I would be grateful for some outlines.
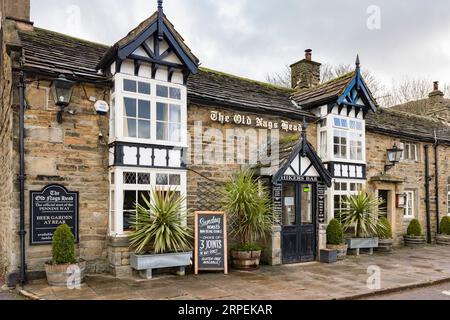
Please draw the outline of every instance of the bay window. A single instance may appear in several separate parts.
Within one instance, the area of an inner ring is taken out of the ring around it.
[[[110,120],[112,137],[110,142],[121,141],[135,143],[156,144],[171,145],[181,147],[185,147],[187,143],[187,135],[181,133],[187,131],[187,94],[186,87],[182,85],[171,83],[167,83],[157,80],[121,74],[115,74],[115,90],[111,92],[111,105],[114,100],[114,110],[111,110]]]
[[[363,122],[358,120],[349,119],[333,116],[333,134],[334,158],[340,160],[364,161],[364,147],[365,145],[364,140],[365,138]]]

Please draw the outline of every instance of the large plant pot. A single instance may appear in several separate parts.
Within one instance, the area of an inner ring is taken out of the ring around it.
[[[438,234],[436,236],[436,243],[439,245],[450,245],[450,235],[446,235]]]
[[[51,286],[60,287],[67,287],[70,285],[78,285],[84,282],[86,271],[86,261],[80,261],[79,263],[62,265],[45,264],[45,269],[47,281]],[[74,277],[76,269],[80,271],[78,280],[77,277]]]
[[[185,267],[192,265],[192,250],[191,252],[187,252],[164,254],[136,255],[138,254],[132,253],[130,256],[130,263],[131,267],[139,272],[141,277],[148,279],[152,278],[152,269],[170,268],[174,268],[176,267],[180,268],[177,274],[181,276],[185,275]]]
[[[421,246],[425,245],[426,241],[425,237],[423,236],[411,236],[405,235],[404,238],[404,242],[406,246],[413,247]]]
[[[373,254],[373,250],[378,247],[379,243],[379,239],[377,238],[350,238],[345,240],[348,246],[348,249],[355,250],[356,250],[356,255],[359,255],[361,249],[368,249],[370,250],[370,254]]]
[[[232,267],[239,270],[254,270],[258,269],[260,265],[261,253],[263,251],[238,251],[232,250],[231,253],[232,263]]]
[[[328,249],[324,249],[320,250],[320,262],[322,263],[326,263],[330,264],[334,263],[338,261],[337,250],[326,248]]]
[[[341,245],[327,245],[327,249],[334,250],[338,251],[337,252],[337,260],[340,261],[345,259],[347,255],[348,247],[348,245],[347,244],[343,244]]]
[[[379,239],[379,243],[377,248],[375,248],[376,251],[381,252],[391,252],[392,250],[393,245],[394,241],[393,239]]]

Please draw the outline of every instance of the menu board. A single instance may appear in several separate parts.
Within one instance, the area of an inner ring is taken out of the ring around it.
[[[75,237],[77,244],[79,239],[78,224],[78,192],[71,192],[62,186],[58,185],[50,185],[45,187],[42,191],[30,191],[30,241],[31,245],[48,244],[52,243],[53,234],[57,227],[63,224],[67,224],[71,229]]]
[[[198,270],[222,271],[222,269],[226,275],[228,272],[227,245],[227,224],[225,212],[195,212],[195,274],[198,274]]]

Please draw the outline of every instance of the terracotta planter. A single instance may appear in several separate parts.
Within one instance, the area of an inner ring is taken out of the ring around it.
[[[259,268],[261,256],[261,251],[238,251],[232,250],[231,252],[232,264],[233,268],[240,270],[255,270]]]
[[[340,261],[345,259],[347,255],[348,247],[348,245],[347,244],[344,244],[340,245],[327,245],[327,249],[336,250],[337,252],[337,260]]]
[[[446,235],[438,234],[436,236],[436,243],[439,245],[450,245],[450,235]]]
[[[69,283],[71,285],[75,285],[83,283],[85,277],[86,271],[86,261],[80,261],[79,263],[75,264],[59,265],[45,264],[45,268],[46,276],[49,285],[57,287],[67,287]],[[74,279],[75,271],[75,270],[80,269],[80,274],[79,283],[74,283],[75,277]]]
[[[392,239],[379,239],[379,244],[378,248],[375,248],[375,251],[382,252],[391,252],[392,250],[394,240]]]
[[[406,246],[412,247],[416,247],[425,245],[426,241],[425,237],[423,236],[411,236],[405,235],[404,238],[404,242]]]

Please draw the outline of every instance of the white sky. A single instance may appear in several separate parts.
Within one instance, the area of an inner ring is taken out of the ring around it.
[[[331,64],[354,64],[356,53],[360,54],[362,67],[370,69],[385,85],[390,85],[393,79],[400,80],[404,77],[427,78],[431,81],[438,80],[444,83],[450,83],[450,0],[425,1],[421,0],[320,0],[316,1],[294,0],[164,0],[164,9],[166,14],[200,60],[203,66],[259,80],[265,80],[265,74],[280,71],[286,65],[303,58],[305,48],[313,48],[313,60]],[[35,25],[101,43],[112,44],[121,38],[156,10],[157,0],[133,0],[123,1],[101,0],[31,0],[31,15]],[[367,25],[368,19],[380,28],[371,31]],[[380,14],[377,20],[377,7]]]

